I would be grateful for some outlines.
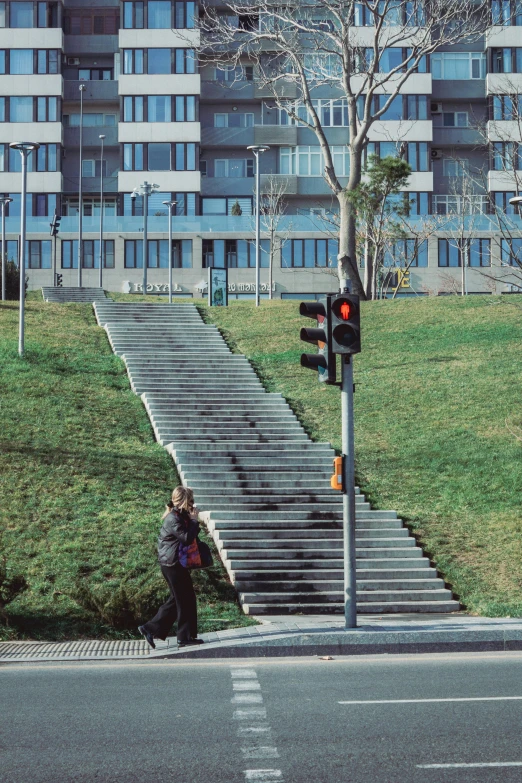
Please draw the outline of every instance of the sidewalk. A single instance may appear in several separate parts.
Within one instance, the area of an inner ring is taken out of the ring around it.
[[[206,644],[178,650],[175,637],[157,643],[156,650],[151,650],[145,641],[135,641],[11,642],[0,642],[0,664],[25,662],[114,660],[201,659],[297,656],[391,654],[410,654],[414,653],[522,650],[522,618],[478,618],[459,613],[443,615],[392,615],[386,616],[360,615],[357,629],[345,630],[343,616],[315,616],[301,615],[264,618],[261,625],[201,634]]]

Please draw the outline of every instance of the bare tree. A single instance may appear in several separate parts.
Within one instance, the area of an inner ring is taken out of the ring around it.
[[[411,76],[423,70],[426,58],[441,47],[477,40],[490,24],[489,0],[337,0],[303,0],[298,5],[278,4],[270,0],[225,0],[226,15],[208,6],[201,25],[201,55],[214,62],[240,68],[246,63],[254,63],[256,83],[292,121],[314,132],[321,149],[324,179],[339,202],[340,223],[339,240],[339,276],[342,287],[351,281],[353,291],[364,298],[365,292],[356,264],[356,210],[346,196],[358,186],[362,178],[364,154],[371,128],[382,118]],[[349,172],[336,171],[334,157],[317,98],[317,88],[328,87],[346,106],[346,141],[349,157]]]
[[[273,274],[274,260],[277,254],[280,254],[284,245],[288,240],[292,229],[291,222],[287,221],[283,228],[283,219],[286,215],[286,203],[285,199],[286,187],[285,181],[271,175],[264,179],[260,189],[260,211],[261,229],[268,236],[269,242],[269,299],[273,299]]]

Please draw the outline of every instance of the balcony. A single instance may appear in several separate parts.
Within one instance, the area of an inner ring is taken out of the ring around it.
[[[299,192],[298,187],[298,179],[296,175],[276,174],[261,174],[260,178],[261,192],[268,192],[271,188],[271,183],[273,183],[275,187],[279,189],[279,187],[284,188],[284,193],[287,195],[295,195]]]
[[[112,55],[119,50],[118,35],[64,35],[64,53],[69,56],[77,57],[83,55],[89,55],[89,57],[96,55]]]
[[[83,194],[99,194],[100,190],[100,176],[95,177],[82,177],[82,186]],[[106,175],[103,182],[104,194],[118,193],[118,179],[117,175],[112,176]],[[78,177],[67,175],[65,181],[64,193],[73,194],[77,194],[79,189],[79,182]]]
[[[443,101],[449,98],[453,100],[453,96],[458,96],[458,101],[485,99],[486,96],[485,79],[472,79],[468,80],[432,80],[432,91],[431,100],[436,101]]]
[[[201,195],[206,196],[252,196],[255,181],[254,177],[231,177],[227,178],[223,177],[205,177],[201,179]]]
[[[271,146],[295,146],[297,143],[297,126],[262,125],[258,125],[254,127],[254,144],[265,144]]]
[[[433,126],[433,147],[451,147],[460,145],[473,146],[481,145],[485,143],[483,138],[479,130],[471,128],[439,127]]]
[[[102,144],[98,136],[101,134],[105,135],[104,147],[118,146],[118,130],[116,126],[97,126],[93,127],[83,127],[83,147],[98,147]],[[70,148],[79,147],[80,127],[64,127],[64,144],[66,148]]]
[[[258,142],[254,141],[254,127],[245,128],[211,127],[201,127],[201,146],[205,148],[216,147],[240,147],[244,148]]]
[[[80,96],[79,87],[81,83],[87,88],[84,92],[84,100],[109,101],[114,103],[118,102],[118,80],[104,81],[92,81],[64,80],[64,101],[80,101]]]
[[[254,83],[250,81],[233,82],[227,83],[216,81],[207,81],[201,80],[201,100],[221,102],[226,101],[252,100],[256,97],[254,89]]]

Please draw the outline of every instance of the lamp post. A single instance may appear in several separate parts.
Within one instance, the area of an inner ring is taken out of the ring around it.
[[[255,265],[256,271],[255,276],[256,280],[255,285],[255,304],[257,308],[260,303],[260,297],[259,293],[260,285],[260,177],[259,158],[261,154],[269,150],[270,147],[263,145],[253,145],[246,148],[252,151],[256,159],[256,172],[255,176],[256,198],[255,243]]]
[[[172,243],[172,211],[174,207],[177,203],[177,201],[162,201],[163,204],[167,205],[169,212],[169,279],[169,304],[172,304],[172,262],[173,258]]]
[[[146,295],[147,291],[147,266],[148,254],[147,249],[148,233],[148,198],[154,191],[154,190],[159,188],[159,185],[149,183],[146,181],[131,192],[131,198],[135,198],[140,194],[143,198],[144,221],[143,236],[143,281],[142,285],[143,289],[143,294]]]
[[[100,169],[100,242],[99,265],[99,287],[102,288],[103,284],[103,263],[104,259],[103,244],[103,175],[103,152],[105,135],[99,135],[101,142],[101,156],[100,160],[101,164]]]
[[[20,289],[19,342],[18,354],[21,358],[24,353],[24,328],[25,306],[25,248],[26,226],[26,201],[27,179],[27,159],[33,150],[38,150],[41,144],[34,142],[12,142],[9,146],[13,149],[18,149],[22,157],[22,180],[21,203],[21,223],[19,257]]]
[[[6,301],[6,251],[5,228],[5,208],[8,203],[12,202],[11,198],[5,196],[0,198],[1,210],[2,215],[1,220],[2,239],[1,244],[2,259],[1,263],[2,285],[1,297],[2,301]]]
[[[83,94],[86,88],[84,84],[80,84],[79,88],[80,94],[80,121],[79,144],[79,222],[78,245],[78,286],[82,287],[82,262],[83,256],[82,249],[83,237],[82,239],[83,223],[82,185],[83,141]]]

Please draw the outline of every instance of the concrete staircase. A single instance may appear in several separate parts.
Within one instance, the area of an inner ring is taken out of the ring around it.
[[[60,287],[54,286],[52,287],[42,287],[42,294],[45,302],[58,303],[92,303],[98,301],[103,301],[107,300],[105,292],[102,288],[72,287]]]
[[[192,488],[230,576],[237,589],[244,611],[249,614],[320,613],[343,612],[342,502],[340,494],[329,487],[334,450],[328,444],[312,442],[281,395],[266,392],[245,357],[232,354],[214,325],[205,325],[194,305],[187,304],[114,303],[107,301],[93,304],[98,322],[106,330],[113,350],[125,361],[133,391],[142,397],[158,441],[172,454],[183,483]],[[394,511],[373,511],[357,489],[357,596],[359,613],[458,611],[459,605]]]

